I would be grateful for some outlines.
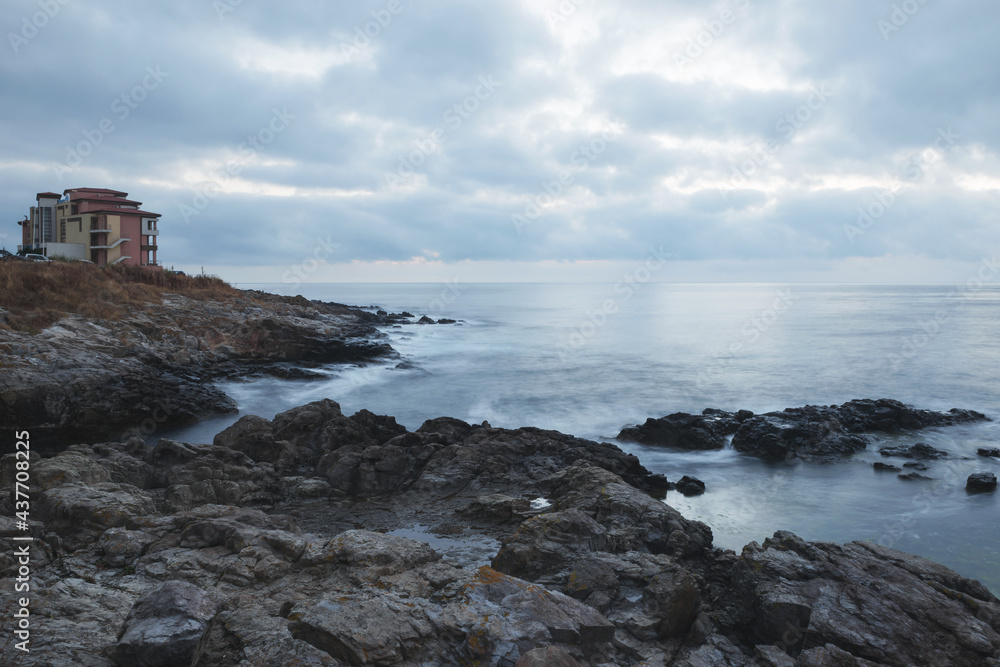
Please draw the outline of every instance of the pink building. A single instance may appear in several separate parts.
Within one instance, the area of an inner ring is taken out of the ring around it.
[[[89,260],[98,265],[118,264],[159,267],[157,256],[158,221],[160,214],[141,210],[141,202],[129,200],[126,192],[95,188],[66,189],[61,197],[54,193],[39,193],[36,197],[37,206],[32,207],[29,218],[19,223],[22,227],[22,249],[47,255]]]

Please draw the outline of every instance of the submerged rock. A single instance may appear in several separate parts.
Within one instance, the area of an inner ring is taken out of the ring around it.
[[[972,493],[977,493],[990,492],[996,490],[998,483],[996,474],[987,472],[973,473],[967,478],[966,490]]]
[[[906,446],[886,447],[879,450],[880,454],[885,457],[893,456],[898,457],[922,460],[934,460],[946,458],[950,455],[945,451],[936,449],[924,443],[918,443],[911,446]]]
[[[874,470],[878,471],[889,472],[901,472],[902,469],[894,465],[893,465],[878,461],[875,461],[873,465]]]
[[[705,493],[706,487],[704,482],[696,478],[688,476],[683,476],[676,484],[676,490],[686,496],[697,496]]]

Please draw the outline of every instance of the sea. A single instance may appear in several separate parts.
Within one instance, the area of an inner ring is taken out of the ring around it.
[[[270,417],[289,408],[325,398],[336,400],[347,415],[362,409],[391,416],[411,430],[440,415],[507,428],[534,426],[596,440],[612,440],[624,426],[677,412],[699,413],[708,408],[765,412],[806,405],[839,404],[855,398],[893,398],[924,409],[971,408],[995,421],[879,437],[867,450],[840,464],[767,463],[731,450],[687,453],[627,443],[618,445],[673,482],[687,474],[705,481],[707,493],[689,498],[670,492],[666,501],[688,517],[710,525],[717,546],[740,552],[743,546],[785,529],[812,541],[869,541],[924,556],[982,582],[1000,595],[1000,492],[971,495],[964,490],[967,475],[983,470],[1000,474],[1000,460],[976,456],[978,447],[1000,447],[1000,287],[976,282],[959,285],[754,284],[592,283],[587,284],[469,283],[450,282],[417,284],[242,284],[238,287],[458,321],[454,324],[410,325],[383,330],[403,358],[357,366],[329,366],[318,380],[243,379],[220,385],[240,405],[240,413]],[[930,464],[929,481],[907,481],[872,468],[880,447],[918,442],[948,451],[952,458]],[[240,415],[229,415],[160,436],[205,443]]]

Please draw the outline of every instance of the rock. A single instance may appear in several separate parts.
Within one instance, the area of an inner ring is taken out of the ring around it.
[[[256,462],[274,462],[291,454],[291,444],[285,441],[275,441],[272,422],[250,414],[242,417],[234,424],[215,436],[213,444],[219,447],[224,447],[245,453]]]
[[[826,646],[813,648],[803,652],[795,663],[795,667],[880,667],[884,663],[877,663],[857,657],[840,648],[833,644],[827,644]]]
[[[873,463],[874,470],[884,472],[901,472],[902,469],[894,465],[889,464],[882,462],[877,461]]]
[[[902,474],[897,475],[898,478],[905,481],[928,481],[933,479],[915,472],[910,473]]]
[[[580,663],[563,651],[553,646],[534,649],[526,653],[515,663],[515,667],[580,667]]]
[[[867,542],[854,542],[843,545],[806,542],[788,532],[778,532],[761,546],[754,542],[746,546],[734,569],[735,590],[747,604],[742,612],[757,644],[785,646],[791,655],[832,644],[856,658],[892,665],[926,664],[940,666],[981,664],[1000,647],[1000,603],[981,583],[964,578],[936,563]],[[818,663],[807,664],[857,664],[849,662]]]
[[[880,454],[887,457],[892,456],[922,460],[934,460],[946,458],[950,455],[945,451],[936,449],[924,443],[918,443],[911,446],[886,447],[879,450]]]
[[[978,448],[978,455],[984,457],[989,457],[1000,458],[1000,448]]]
[[[219,608],[219,602],[204,590],[182,581],[169,581],[141,596],[130,611],[122,627],[114,653],[114,660],[123,667],[188,667],[198,662],[202,649],[201,643],[208,632]]]
[[[622,441],[629,441],[684,450],[716,450],[724,448],[726,444],[726,436],[734,433],[738,425],[728,412],[725,419],[707,417],[703,415],[693,415],[682,413],[676,413],[659,419],[649,419],[642,425],[623,428],[615,439]]]
[[[704,482],[694,477],[684,476],[676,484],[676,490],[686,496],[696,496],[701,495],[706,491],[706,486]]]
[[[366,666],[399,664],[404,660],[413,661],[421,656],[424,640],[432,635],[432,627],[424,614],[390,604],[385,599],[362,600],[322,600],[290,615],[289,631],[294,638],[302,640],[327,653],[335,659],[350,665]]]
[[[466,516],[491,521],[504,522],[514,520],[522,521],[531,510],[531,502],[523,498],[516,498],[502,494],[493,494],[479,497],[470,503],[468,507],[461,512]]]
[[[799,412],[771,413],[750,418],[744,421],[733,437],[733,446],[735,450],[767,460],[775,461],[797,458],[809,461],[833,461],[849,456],[868,447],[865,437],[849,433],[835,417],[827,414],[813,415],[804,408]]]
[[[437,324],[457,324],[456,320],[447,318],[444,318],[437,320]]]
[[[695,578],[689,571],[679,566],[673,566],[660,572],[649,579],[648,585],[643,592],[643,598],[646,603],[646,613],[658,620],[657,634],[659,639],[668,639],[684,637],[698,614],[700,595]]]
[[[762,667],[796,667],[795,660],[779,647],[772,645],[759,645],[755,647],[756,653],[756,658]]]
[[[990,492],[996,490],[998,483],[995,473],[983,472],[971,474],[967,480],[966,490],[972,493],[977,493]]]
[[[874,432],[893,432],[985,420],[985,416],[974,411],[954,409],[946,413],[914,409],[896,401],[881,399],[877,400],[854,400],[839,406],[808,406],[755,416],[743,420],[733,439],[733,447],[738,451],[770,460],[794,458],[819,462],[840,460],[866,448],[868,441],[864,434]]]
[[[417,324],[423,324],[421,325],[432,324],[436,324],[435,320],[425,315],[417,321]]]
[[[131,485],[107,482],[88,485],[77,483],[65,484],[43,491],[34,507],[36,516],[46,522],[48,527],[74,543],[93,540],[108,528],[124,526],[131,520],[153,514],[157,511],[153,500],[147,493]]]
[[[903,468],[921,471],[927,471],[929,468],[927,464],[920,462],[909,462],[903,464]]]

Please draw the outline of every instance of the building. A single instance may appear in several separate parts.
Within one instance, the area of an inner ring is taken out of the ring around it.
[[[127,199],[129,193],[99,188],[66,189],[62,196],[49,192],[38,193],[28,218],[19,222],[22,228],[22,245],[18,247],[19,252],[33,252],[52,257],[60,256],[75,259],[85,259],[102,266],[116,264],[160,267],[157,256],[158,221],[160,214],[141,210],[142,202]]]

